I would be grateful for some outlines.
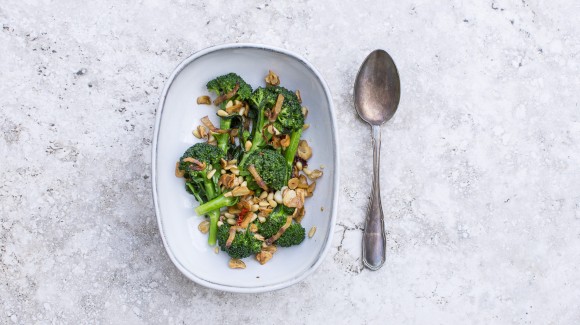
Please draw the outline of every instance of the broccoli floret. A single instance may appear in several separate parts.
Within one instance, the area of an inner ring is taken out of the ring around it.
[[[294,208],[290,208],[283,205],[278,205],[266,220],[264,223],[258,223],[258,232],[265,238],[269,238],[276,234],[279,230],[286,222],[286,218],[294,212]],[[286,247],[299,244],[305,239],[305,230],[299,223],[292,223],[275,243],[283,247]]]
[[[302,112],[302,107],[295,93],[283,87],[272,87],[268,88],[277,95],[280,94],[284,96],[284,100],[282,104],[281,110],[277,117],[276,121],[274,123],[275,128],[282,133],[289,134],[303,128],[305,118]]]
[[[246,101],[252,94],[252,87],[244,81],[240,76],[234,73],[230,73],[218,77],[208,82],[206,86],[208,90],[213,92],[220,96],[232,91],[238,85],[239,87],[235,94],[228,100],[234,100]],[[216,134],[214,135],[218,143],[219,148],[226,152],[228,148],[230,139],[229,134],[225,133],[223,134]],[[229,130],[232,126],[232,116],[228,116],[227,118],[220,118],[220,129]],[[220,105],[223,109],[228,101],[224,101]]]
[[[230,247],[226,247],[226,243],[229,236],[230,224],[225,223],[218,228],[218,233],[217,238],[222,251],[225,251],[230,257],[239,259],[247,257],[253,254],[259,253],[261,250],[262,242],[255,238],[253,233],[248,230],[241,232],[237,232],[233,241]]]
[[[264,88],[257,88],[248,100],[251,105],[253,118],[253,123],[251,141],[252,139],[252,148],[243,156],[242,163],[244,163],[253,152],[266,146],[271,136],[268,132],[264,132],[266,120],[266,111],[274,107],[279,94],[284,95],[281,110],[274,123],[274,127],[279,131],[285,134],[290,134],[290,145],[283,153],[288,167],[286,177],[289,177],[292,168],[292,164],[296,153],[302,132],[305,118],[302,112],[302,108],[295,93],[283,87],[275,86]]]
[[[260,176],[268,187],[279,190],[287,184],[288,168],[285,159],[281,154],[274,150],[268,149],[253,151],[240,166],[244,171],[242,175],[246,176],[248,183],[254,183],[254,179],[247,171],[248,166],[253,165]]]
[[[305,229],[298,223],[292,223],[290,227],[286,229],[282,236],[275,243],[283,247],[287,247],[295,245],[302,243],[305,238]]]
[[[264,223],[258,223],[258,232],[265,238],[269,238],[276,234],[281,227],[285,224],[286,218],[294,213],[294,208],[290,208],[281,204],[276,206],[276,207]]]
[[[238,75],[234,73],[228,73],[228,74],[220,76],[210,81],[206,85],[207,89],[213,92],[219,96],[227,93],[231,91],[238,85],[240,85],[236,93],[230,100],[238,100],[242,101],[246,100],[251,96],[252,92],[252,87],[248,84]]]
[[[187,149],[181,158],[179,164],[179,169],[185,171],[186,187],[187,191],[193,195],[200,204],[210,201],[220,194],[220,189],[216,182],[218,182],[221,168],[220,163],[220,159],[224,157],[225,153],[220,149],[206,143],[198,143]],[[217,224],[219,217],[219,210],[214,211],[208,210],[198,215],[207,215],[210,220],[210,227],[208,241],[209,245],[215,245],[216,240]],[[216,170],[213,177],[209,179],[206,177],[210,167]],[[203,164],[200,165],[188,160],[187,158],[192,158]]]

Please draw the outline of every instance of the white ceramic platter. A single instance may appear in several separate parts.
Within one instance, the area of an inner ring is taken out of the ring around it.
[[[331,243],[336,216],[339,168],[335,117],[331,95],[325,82],[313,66],[297,55],[285,50],[262,45],[242,44],[230,44],[210,48],[197,52],[182,62],[169,78],[163,91],[157,113],[153,143],[152,170],[153,195],[159,227],[164,244],[171,259],[182,273],[195,282],[210,288],[234,292],[263,292],[283,288],[298,282],[313,272],[320,264]],[[261,265],[252,257],[244,259],[248,268],[232,270],[228,266],[229,258],[225,252],[214,253],[214,248],[207,245],[207,236],[198,231],[197,226],[204,218],[196,215],[193,208],[198,205],[193,196],[185,193],[183,180],[174,176],[175,164],[186,148],[199,141],[191,133],[202,117],[208,115],[215,125],[219,125],[215,106],[196,105],[196,97],[208,94],[204,84],[217,76],[231,72],[237,73],[255,88],[264,85],[264,78],[268,73],[271,69],[280,76],[282,86],[292,90],[299,89],[305,106],[310,109],[306,122],[312,126],[302,134],[313,149],[313,156],[309,161],[310,169],[317,169],[324,164],[324,176],[318,180],[314,196],[306,200],[306,215],[302,223],[307,232],[313,225],[318,228],[313,238],[308,238],[299,246],[279,249],[267,264]]]

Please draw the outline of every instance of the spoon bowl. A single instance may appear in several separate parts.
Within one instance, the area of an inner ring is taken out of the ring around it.
[[[354,88],[354,99],[355,107],[359,115],[363,120],[372,125],[381,125],[392,118],[396,111],[400,100],[400,81],[398,72],[394,62],[390,55],[385,50],[376,50],[367,56],[360,69],[357,75]]]
[[[363,264],[371,270],[379,270],[385,262],[386,254],[386,242],[384,224],[384,218],[380,194],[380,141],[381,137],[380,126],[392,118],[396,111],[400,100],[400,81],[398,72],[394,62],[388,53],[382,50],[374,50],[364,61],[357,75],[354,88],[354,99],[355,107],[360,117],[372,126],[373,152],[373,177],[371,198],[365,221],[362,246]]]

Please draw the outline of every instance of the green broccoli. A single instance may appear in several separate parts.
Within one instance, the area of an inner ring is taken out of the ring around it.
[[[228,73],[228,74],[220,76],[210,81],[206,85],[207,89],[213,92],[219,96],[226,94],[234,90],[234,89],[238,84],[238,89],[234,95],[228,100],[237,100],[244,101],[248,99],[252,94],[252,87],[248,84],[238,75],[234,73]],[[225,101],[223,104],[225,105]]]
[[[295,93],[283,87],[277,86],[263,88],[257,88],[248,99],[252,109],[253,120],[252,133],[251,137],[252,143],[252,148],[243,156],[242,163],[246,160],[251,153],[266,146],[271,137],[269,133],[264,131],[267,120],[266,112],[273,108],[277,100],[278,94],[284,96],[284,100],[280,111],[274,122],[274,127],[282,133],[290,135],[290,146],[284,151],[284,155],[288,168],[286,177],[289,177],[292,169],[292,164],[294,160],[302,132],[305,118],[300,104],[298,98]]]
[[[224,152],[220,149],[206,143],[198,143],[187,149],[180,159],[179,166],[180,170],[185,172],[186,190],[193,195],[200,204],[210,201],[220,194],[220,189],[217,184],[218,182],[221,168],[220,163],[220,159],[224,157]],[[208,242],[211,245],[215,245],[217,228],[217,222],[219,218],[219,210],[217,211],[207,211],[198,215],[207,214],[210,220],[210,228]],[[208,179],[207,176],[211,169],[215,169],[214,176]]]
[[[275,235],[286,222],[286,218],[294,213],[294,208],[290,208],[283,205],[278,205],[266,220],[264,223],[258,223],[258,233],[262,235],[265,238],[269,238]],[[287,247],[300,244],[305,239],[305,229],[298,223],[293,222],[285,231],[279,239],[275,243],[283,247]]]
[[[287,247],[295,245],[302,243],[305,238],[305,229],[298,223],[292,223],[289,228],[287,228],[280,238],[274,243],[282,247]]]
[[[268,187],[279,190],[287,184],[288,167],[287,167],[285,159],[281,154],[274,150],[268,149],[264,149],[262,150],[252,151],[244,162],[239,165],[242,170],[241,175],[246,176],[246,181],[250,184],[250,188],[256,190],[255,181],[252,175],[247,171],[247,167],[253,164],[257,172]]]
[[[229,236],[230,224],[225,223],[218,228],[217,235],[218,242],[221,248],[221,250],[226,252],[230,257],[239,259],[247,257],[254,254],[261,252],[262,242],[255,238],[253,233],[248,230],[241,232],[237,232],[233,241],[229,247],[226,247],[226,243]]]
[[[248,84],[238,75],[234,73],[228,73],[228,74],[220,76],[210,81],[206,85],[207,89],[219,96],[223,96],[228,93],[233,91],[237,86],[238,88],[234,95],[230,98],[221,102],[219,107],[224,108],[229,100],[236,101],[234,100],[247,101],[252,94],[252,87]],[[229,145],[229,134],[227,133],[213,135],[218,142],[218,146],[226,153]],[[227,130],[231,129],[232,119],[233,115],[228,117],[220,119],[220,129]]]

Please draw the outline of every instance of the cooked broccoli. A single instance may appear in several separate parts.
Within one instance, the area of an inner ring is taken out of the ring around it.
[[[252,189],[257,189],[257,186],[254,186],[255,182],[254,178],[247,171],[248,166],[253,165],[260,176],[268,187],[279,190],[287,184],[288,167],[284,158],[281,154],[274,150],[268,149],[263,149],[251,152],[243,163],[240,164],[240,168],[243,169],[242,175],[246,176],[246,180],[250,184]]]
[[[179,165],[179,169],[185,172],[186,188],[201,204],[210,201],[220,194],[220,189],[217,185],[219,178],[221,168],[220,163],[220,159],[224,157],[224,152],[220,149],[206,143],[198,143],[187,149],[180,159]],[[210,220],[210,229],[208,239],[209,245],[215,245],[217,228],[217,222],[219,218],[219,211],[208,211],[198,215],[207,214]],[[209,179],[206,177],[210,169],[217,169],[213,176]]]
[[[278,205],[266,220],[264,223],[258,223],[258,232],[265,238],[269,238],[276,234],[279,230],[286,222],[286,218],[294,212],[294,208],[289,208],[283,205]],[[305,239],[305,229],[298,223],[293,222],[290,226],[275,243],[283,247],[287,247],[300,244]]]
[[[269,87],[276,95],[280,94],[284,96],[284,100],[280,111],[274,124],[274,127],[283,134],[289,134],[295,131],[303,129],[305,119],[301,105],[296,94],[283,87]]]
[[[289,228],[287,228],[283,234],[275,243],[282,247],[287,247],[295,245],[302,243],[305,238],[305,229],[298,223],[292,223]]]
[[[264,147],[271,136],[271,134],[264,134],[264,128],[267,120],[265,115],[267,110],[272,108],[276,104],[277,95],[272,88],[262,88],[260,87],[253,92],[249,99],[252,111],[251,112],[253,116],[252,137],[252,146],[250,150],[251,151]]]
[[[218,228],[217,234],[218,242],[221,248],[221,250],[227,252],[230,257],[239,259],[244,258],[256,253],[261,252],[262,242],[255,238],[253,233],[248,230],[241,232],[237,232],[233,241],[230,246],[231,247],[226,247],[226,243],[229,236],[230,224],[225,223]]]
[[[237,84],[239,87],[234,96],[228,100],[238,100],[242,101],[246,100],[251,96],[252,92],[252,87],[248,84],[238,75],[234,73],[228,73],[228,74],[220,76],[208,82],[206,86],[208,90],[213,92],[219,96],[233,91]]]
[[[258,233],[262,235],[265,238],[269,238],[276,234],[286,221],[286,217],[293,214],[295,208],[290,208],[281,204],[276,206],[276,207],[264,223],[258,223]]]
[[[246,101],[252,94],[252,87],[244,81],[240,76],[234,73],[230,73],[218,77],[208,82],[206,86],[208,90],[213,92],[220,96],[222,96],[234,90],[237,84],[239,87],[235,94],[227,100],[234,100]],[[229,134],[226,133],[222,134],[215,134],[214,136],[218,142],[218,146],[226,153],[229,145]],[[227,130],[231,129],[232,119],[233,115],[226,118],[220,118],[220,129]],[[223,109],[228,101],[224,101],[220,104]]]
[[[251,153],[266,146],[272,135],[264,131],[266,122],[266,111],[274,107],[279,94],[284,95],[284,100],[282,104],[281,110],[274,122],[274,127],[282,133],[290,135],[290,146],[283,152],[288,166],[286,177],[289,177],[292,168],[292,164],[297,150],[299,141],[301,136],[305,118],[302,112],[302,108],[295,93],[283,87],[277,86],[263,88],[257,88],[252,94],[249,99],[251,105],[253,118],[252,137],[251,135],[252,144],[251,148],[242,159],[242,164],[246,160]]]

